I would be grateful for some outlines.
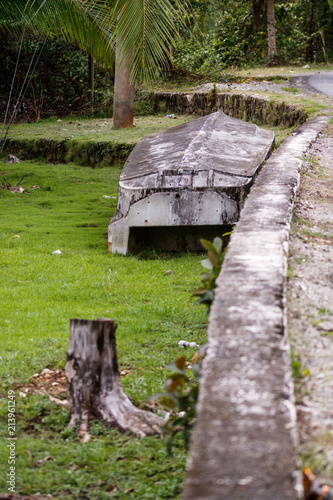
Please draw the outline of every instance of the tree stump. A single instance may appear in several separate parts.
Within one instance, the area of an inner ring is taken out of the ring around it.
[[[70,345],[67,355],[66,371],[67,381],[67,394],[71,416],[68,427],[72,429],[80,419],[81,421],[80,433],[84,441],[88,441],[90,437],[88,433],[90,415],[94,414],[97,418],[102,418],[123,432],[128,431],[142,437],[155,434],[162,434],[160,427],[164,424],[164,420],[151,412],[141,410],[135,407],[123,391],[120,385],[116,347],[115,332],[117,327],[113,320],[101,319],[95,321],[72,319],[70,323]]]

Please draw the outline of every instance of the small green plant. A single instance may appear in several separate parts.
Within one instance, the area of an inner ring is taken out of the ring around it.
[[[153,399],[160,398],[161,403],[174,412],[165,427],[166,432],[171,435],[167,445],[168,454],[172,455],[172,447],[173,441],[177,434],[181,432],[185,445],[188,450],[192,428],[195,422],[195,414],[199,391],[199,384],[201,365],[204,355],[201,349],[195,355],[192,360],[193,364],[187,363],[185,356],[179,357],[176,361],[169,364],[167,368],[173,371],[167,380],[165,385],[166,391],[153,397]]]
[[[287,78],[279,77],[268,77],[267,80],[270,81],[275,84],[282,84],[286,83]]]
[[[294,379],[304,379],[304,378],[309,376],[310,372],[308,368],[303,366],[299,355],[298,355],[294,349],[291,349],[291,362],[292,374]]]
[[[208,251],[208,258],[201,261],[201,265],[206,269],[206,272],[202,273],[201,276],[202,285],[193,292],[193,296],[197,296],[196,304],[205,304],[207,307],[207,314],[209,314],[211,305],[214,298],[214,291],[216,284],[216,280],[220,272],[225,255],[225,251],[223,243],[223,239],[231,234],[231,232],[223,234],[222,238],[217,237],[211,242],[201,239],[202,246]]]
[[[299,264],[302,264],[308,262],[309,258],[308,256],[302,255],[296,258],[295,257],[295,261]]]

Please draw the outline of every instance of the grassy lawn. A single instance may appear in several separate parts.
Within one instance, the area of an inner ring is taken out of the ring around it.
[[[136,117],[134,121],[134,128],[115,130],[112,127],[112,119],[101,119],[69,117],[57,120],[55,117],[39,121],[31,124],[23,123],[12,126],[9,137],[15,139],[40,139],[73,140],[94,142],[101,142],[136,143],[143,137],[186,122],[194,118],[194,116],[180,115],[175,119],[171,119],[164,115],[156,115],[152,116]]]
[[[245,81],[248,79],[253,79],[273,81],[275,83],[284,83],[291,78],[297,76],[306,76],[318,72],[333,71],[333,63],[326,64],[322,63],[320,64],[311,64],[309,68],[305,68],[301,65],[268,66],[264,65],[256,67],[251,67],[240,69],[230,67],[226,69],[221,69],[221,73],[232,83]],[[201,78],[197,76],[183,76],[167,79],[162,79],[152,85],[143,86],[143,90],[154,91],[161,91],[180,92],[192,91],[197,87],[205,83],[211,82],[220,83],[226,83],[222,76],[203,75]]]
[[[49,495],[63,499],[145,499],[180,498],[186,454],[181,441],[175,445],[173,458],[168,456],[166,450],[167,438],[150,437],[142,440],[127,434],[121,434],[102,422],[92,422],[92,439],[87,445],[80,442],[77,432],[65,429],[69,419],[68,411],[52,402],[45,396],[32,391],[22,398],[22,391],[33,379],[33,375],[46,368],[63,370],[69,343],[69,318],[95,319],[101,317],[114,318],[118,325],[117,336],[118,355],[124,390],[136,405],[142,404],[151,395],[162,390],[166,379],[165,365],[185,353],[189,361],[195,350],[184,351],[177,343],[183,339],[203,344],[205,340],[205,309],[193,304],[191,293],[199,284],[202,256],[184,253],[175,255],[151,252],[124,257],[107,253],[107,225],[116,207],[117,187],[121,166],[93,169],[72,164],[51,165],[39,162],[23,162],[18,164],[2,166],[1,170],[13,186],[24,176],[21,185],[27,190],[20,195],[0,189],[1,253],[1,270],[0,281],[2,305],[0,313],[1,338],[0,376],[1,386],[0,419],[7,422],[7,390],[15,388],[17,421],[16,493]],[[8,453],[5,440],[8,436],[7,427],[1,426],[0,463],[4,465],[0,481],[0,492],[7,492],[6,469]],[[63,255],[52,255],[59,248]]]
[[[295,65],[269,66],[263,66],[259,67],[236,70],[232,73],[236,76],[241,77],[262,78],[266,78],[279,76],[286,77],[291,77],[300,75],[305,76],[320,71],[333,71],[333,63],[326,64],[322,63],[320,64],[316,64],[312,63],[314,64],[310,64],[310,68],[305,68],[301,65]]]
[[[2,301],[0,316],[1,340],[0,367],[0,420],[7,421],[7,391],[14,388],[16,400],[16,493],[49,495],[61,499],[180,499],[185,469],[186,453],[182,441],[176,441],[171,458],[166,452],[167,438],[150,437],[143,439],[120,433],[101,421],[93,421],[91,428],[92,440],[86,444],[81,443],[77,429],[68,431],[69,411],[51,401],[48,396],[54,390],[58,399],[65,399],[64,369],[69,341],[69,318],[95,319],[105,317],[114,319],[118,325],[117,342],[122,386],[135,405],[143,405],[150,396],[162,390],[167,377],[166,364],[185,354],[189,362],[195,351],[179,348],[178,341],[182,339],[205,344],[205,308],[194,305],[191,293],[200,283],[202,254],[169,254],[150,251],[125,257],[107,253],[107,226],[116,208],[118,181],[122,166],[83,167],[72,163],[54,165],[39,161],[27,161],[13,165],[3,165],[0,170],[13,187],[19,182],[26,189],[22,195],[0,189],[0,267],[0,290]],[[108,119],[53,118],[32,124],[21,124],[13,126],[10,137],[20,139],[72,139],[78,143],[93,142],[136,143],[141,137],[190,120],[193,116],[180,116],[175,120],[160,116],[140,117],[135,120],[135,128],[115,131]],[[8,428],[1,426],[0,463],[5,465],[5,472],[0,478],[0,492],[7,492],[6,476]],[[34,375],[45,370],[60,371],[53,390],[50,383],[39,383],[45,394],[36,390]],[[277,144],[290,134],[292,129],[281,127],[275,129]],[[55,250],[61,250],[62,255],[53,255]]]

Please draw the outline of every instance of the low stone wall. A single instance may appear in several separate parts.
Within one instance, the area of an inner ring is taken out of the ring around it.
[[[62,162],[67,163],[72,161],[82,165],[89,166],[103,165],[108,166],[121,161],[125,161],[136,144],[105,142],[89,142],[85,141],[81,142],[72,140],[36,139],[8,139],[6,147],[6,154],[14,154],[22,159],[30,159],[41,158],[50,162]]]
[[[151,96],[154,102],[154,111],[159,112],[185,114],[195,114],[202,116],[221,109],[228,115],[246,121],[253,121],[257,123],[267,124],[275,126],[286,126],[288,127],[300,125],[307,120],[307,114],[304,109],[295,107],[282,102],[268,100],[253,96],[240,94],[218,93],[214,91],[206,93],[196,93],[192,94],[184,93],[156,93]]]

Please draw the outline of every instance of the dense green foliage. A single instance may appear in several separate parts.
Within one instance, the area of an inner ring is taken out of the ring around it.
[[[231,0],[212,0],[208,2],[201,2],[197,1],[193,5],[194,15],[187,18],[187,28],[182,28],[182,43],[178,45],[173,57],[175,69],[180,70],[186,69],[191,72],[219,76],[219,68],[246,67],[267,62],[267,23],[264,2],[258,0],[257,4],[259,25],[254,27],[253,3],[249,1]],[[275,0],[276,38],[278,54],[277,60],[286,63],[300,63],[316,61],[325,61],[322,38],[320,34],[322,30],[325,44],[325,55],[329,58],[333,56],[333,29],[332,24],[333,16],[328,2],[316,0],[297,0],[290,2],[283,0]],[[191,31],[197,40],[195,42]],[[201,8],[205,4],[205,11]]]
[[[180,11],[184,20],[178,24],[180,37],[168,56],[168,71],[169,75],[180,74],[204,75],[221,81],[221,71],[228,71],[237,67],[245,68],[267,62],[267,26],[265,3],[261,0],[257,1],[257,26],[254,22],[253,2],[246,0],[192,0],[191,7],[186,1]],[[41,56],[28,88],[25,100],[19,111],[23,118],[34,119],[54,115],[63,115],[72,112],[78,114],[89,114],[93,111],[108,117],[112,116],[113,92],[112,67],[107,70],[95,68],[94,81],[94,98],[93,109],[90,105],[88,85],[88,66],[87,55],[61,38],[54,38],[40,45],[37,53]],[[283,0],[275,0],[276,36],[278,53],[277,62],[290,63],[324,62],[333,58],[333,14],[326,0],[297,0],[290,2]],[[3,33],[0,37],[0,62],[2,70],[2,76],[0,84],[0,115],[3,114],[8,96],[19,46],[18,39]],[[31,36],[26,36],[18,69],[18,77],[14,86],[14,95],[18,94],[26,74],[37,40]],[[161,68],[160,72],[156,71],[158,77],[165,75],[165,69]]]
[[[40,57],[21,107],[18,111],[18,118],[23,115],[24,119],[35,119],[41,116],[62,115],[70,112],[84,114],[91,112],[89,97],[88,72],[88,58],[84,53],[62,40],[56,40],[38,44],[37,53]],[[2,74],[0,90],[0,114],[4,112],[11,85],[20,43],[18,39],[2,34],[0,38],[0,65],[2,69]],[[95,81],[94,106],[103,109],[106,115],[110,116],[112,105],[113,80],[108,71],[103,71],[95,68]],[[14,103],[20,91],[24,81],[26,73],[38,41],[31,37],[25,40],[18,67],[18,71],[14,86]]]

